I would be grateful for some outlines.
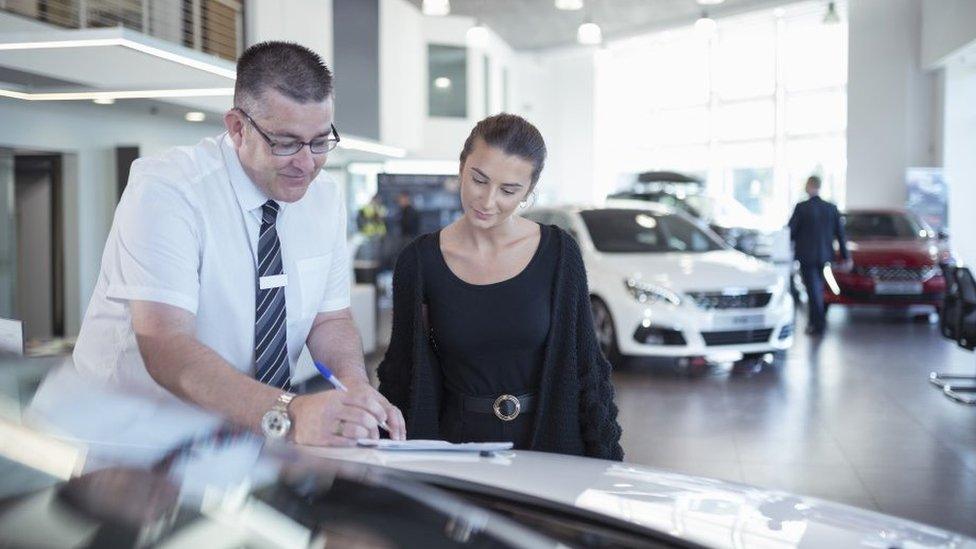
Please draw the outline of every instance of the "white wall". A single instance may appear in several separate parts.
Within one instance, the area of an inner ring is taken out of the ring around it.
[[[976,264],[976,218],[972,211],[976,201],[976,59],[966,63],[957,59],[945,68],[945,144],[944,167],[949,189],[949,227],[953,245],[962,260],[969,265]]]
[[[245,8],[246,42],[245,46],[268,40],[283,40],[297,43],[307,47],[322,57],[331,68],[333,57],[332,0],[247,0]]]
[[[421,148],[426,114],[426,69],[427,59],[424,29],[424,17],[417,8],[405,0],[380,0],[379,32],[380,132],[381,140],[386,144],[416,151]]]
[[[537,126],[547,143],[548,159],[537,189],[539,204],[554,203],[591,202],[604,197],[608,183],[595,174],[594,142],[596,138],[595,109],[596,76],[593,49],[576,47],[556,51],[520,56],[513,90],[517,111]]]
[[[933,116],[937,80],[934,74],[923,70],[920,65],[921,27],[921,0],[852,0],[849,11],[850,47],[848,98],[848,148],[847,205],[851,207],[903,207],[906,194],[904,182],[905,168],[913,166],[932,166],[938,164],[938,117]]]
[[[76,334],[96,280],[105,239],[112,222],[117,192],[114,148],[119,145],[139,145],[142,155],[155,153],[172,146],[193,144],[203,137],[219,133],[223,128],[214,124],[192,124],[176,119],[136,112],[118,106],[98,106],[88,103],[27,102],[0,98],[0,146],[17,150],[34,150],[66,153],[64,164],[65,270],[65,330],[67,334]]]
[[[493,32],[489,32],[489,41],[484,50],[468,48],[467,61],[467,118],[461,119],[426,116],[428,96],[427,83],[427,44],[438,44],[465,47],[467,30],[476,23],[472,18],[460,16],[424,17],[423,74],[423,101],[420,107],[425,114],[423,142],[417,156],[433,159],[456,159],[464,141],[477,121],[500,110],[502,102],[500,95],[502,73],[505,68],[509,69],[510,87],[517,56],[505,42]],[[484,55],[490,58],[492,96],[490,103],[490,112],[485,112]]]
[[[976,41],[976,0],[929,0],[922,3],[922,29],[921,62],[923,67],[932,68],[945,61],[949,55]]]

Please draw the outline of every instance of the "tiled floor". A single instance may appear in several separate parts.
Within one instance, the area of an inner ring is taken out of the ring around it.
[[[926,381],[930,370],[952,370],[969,374],[976,372],[976,356],[939,337],[938,327],[876,312],[831,310],[831,330],[819,342],[801,335],[783,364],[756,372],[717,372],[699,377],[635,368],[617,373],[615,379],[627,461],[805,494],[881,511],[976,535],[976,407],[966,407],[950,401]]]
[[[695,377],[635,364],[614,374],[626,461],[687,473],[723,479],[823,498],[916,520],[976,536],[976,409],[952,402],[926,380],[931,370],[976,374],[976,356],[941,338],[937,325],[918,322],[904,314],[837,308],[830,311],[830,329],[824,338],[814,341],[801,333],[782,363],[756,371],[715,371]],[[381,338],[389,322],[381,314]]]

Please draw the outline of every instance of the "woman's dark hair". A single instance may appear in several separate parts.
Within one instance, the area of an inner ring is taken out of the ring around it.
[[[542,136],[536,127],[522,117],[506,113],[502,113],[482,119],[472,130],[465,142],[460,155],[460,161],[462,165],[473,149],[477,138],[482,139],[487,145],[500,149],[506,154],[517,156],[526,160],[533,164],[530,187],[530,192],[534,189],[545,163],[547,152],[546,146]]]

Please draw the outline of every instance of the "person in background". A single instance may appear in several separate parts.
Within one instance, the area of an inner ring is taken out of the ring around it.
[[[790,234],[794,245],[794,255],[800,266],[801,276],[808,295],[808,319],[806,334],[817,336],[822,335],[826,327],[826,318],[824,300],[824,285],[823,270],[826,264],[834,260],[834,241],[837,241],[839,254],[844,261],[836,267],[842,269],[849,269],[851,265],[841,216],[836,206],[819,197],[822,184],[820,177],[812,176],[807,179],[805,190],[809,196],[808,200],[798,203],[789,221]]]
[[[386,220],[388,214],[387,209],[383,206],[378,194],[375,194],[369,202],[360,209],[357,216],[357,227],[360,233],[369,238],[381,238],[386,235],[387,231]]]
[[[396,263],[393,282],[394,302],[392,340],[378,371],[381,393],[404,413],[409,437],[443,439],[454,442],[511,441],[517,448],[619,460],[623,459],[610,365],[601,352],[593,329],[586,273],[576,240],[556,226],[542,226],[518,215],[534,191],[548,153],[543,138],[533,124],[516,115],[502,114],[481,120],[470,133],[461,151],[459,173],[462,216],[444,229],[419,237],[404,249]]]
[[[418,212],[413,205],[411,195],[406,192],[401,192],[397,198],[397,202],[400,208],[399,221],[400,236],[404,244],[408,243],[420,234],[420,217]]]
[[[373,262],[377,268],[381,265],[383,258],[382,256],[387,235],[387,219],[388,213],[386,207],[382,203],[378,194],[375,194],[370,201],[360,209],[357,215],[357,227],[363,238],[355,258]]]
[[[161,461],[174,447],[224,431],[222,424],[301,444],[353,446],[360,437],[378,438],[378,424],[387,420],[394,438],[405,437],[401,413],[369,385],[359,336],[351,315],[345,208],[338,185],[321,169],[340,138],[334,124],[333,75],[316,54],[297,44],[267,41],[248,48],[238,60],[234,105],[224,116],[225,134],[134,162],[105,246],[100,273],[70,362],[46,378],[27,413],[73,439],[87,442],[91,453],[132,463]],[[333,390],[295,396],[292,385],[315,371],[295,371],[299,356],[306,344],[314,360],[328,364],[349,392]]]

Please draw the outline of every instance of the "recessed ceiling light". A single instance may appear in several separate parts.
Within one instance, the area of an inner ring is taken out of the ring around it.
[[[450,14],[450,4],[449,0],[423,0],[422,5],[422,11],[424,15],[433,16],[445,16]]]
[[[189,122],[202,122],[206,120],[206,116],[205,113],[197,111],[193,111],[185,113],[185,120]]]
[[[570,11],[574,11],[579,10],[583,8],[584,4],[583,0],[555,0],[554,4],[557,9]]]
[[[115,99],[110,97],[105,97],[107,98],[97,98],[92,100],[94,104],[103,105],[111,105],[115,103],[116,101]]]
[[[596,23],[590,22],[585,22],[579,26],[577,33],[577,42],[584,45],[599,45],[602,41],[602,30]]]
[[[439,89],[448,89],[452,86],[452,82],[450,78],[446,77],[437,77],[434,81],[435,87]]]
[[[487,27],[479,23],[467,30],[466,37],[466,42],[470,47],[478,49],[483,49],[488,46],[489,38],[489,33]]]
[[[703,35],[710,35],[715,32],[717,25],[716,21],[708,16],[707,12],[702,12],[701,17],[694,22],[694,27],[697,32]]]
[[[697,0],[698,5],[716,5],[721,4],[726,0]]]

